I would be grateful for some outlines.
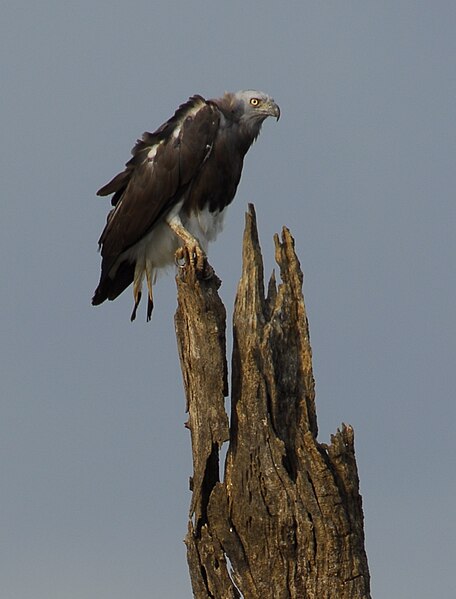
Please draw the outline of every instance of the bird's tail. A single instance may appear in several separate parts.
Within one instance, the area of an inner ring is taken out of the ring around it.
[[[92,300],[92,305],[99,305],[106,300],[114,300],[133,282],[135,269],[135,264],[127,260],[120,263],[113,276],[107,273],[102,272],[99,284],[94,293]]]

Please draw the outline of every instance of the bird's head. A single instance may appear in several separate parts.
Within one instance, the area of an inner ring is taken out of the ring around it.
[[[219,102],[220,107],[228,110],[230,114],[244,129],[252,139],[256,138],[260,132],[261,126],[265,119],[270,116],[274,117],[278,120],[280,116],[280,109],[272,97],[263,92],[254,90],[244,90],[233,93],[227,93]]]
[[[234,93],[234,98],[235,102],[238,106],[240,114],[240,122],[248,128],[254,129],[258,128],[258,133],[261,125],[266,118],[270,116],[274,117],[278,120],[280,117],[280,107],[275,103],[274,99],[264,92],[252,90],[245,90]]]
[[[238,91],[234,94],[234,98],[241,108],[241,120],[246,122],[251,121],[258,121],[262,122],[269,116],[276,117],[277,121],[280,117],[280,108],[270,96],[263,92],[252,90]]]

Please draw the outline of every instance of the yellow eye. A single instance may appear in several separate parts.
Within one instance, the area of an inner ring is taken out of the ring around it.
[[[257,106],[259,103],[259,99],[257,98],[251,98],[250,100],[250,104],[253,106]]]

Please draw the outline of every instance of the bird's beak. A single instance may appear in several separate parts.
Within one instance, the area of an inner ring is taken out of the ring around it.
[[[271,99],[271,101],[269,104],[269,110],[268,112],[270,116],[272,116],[276,117],[277,122],[278,121],[280,117],[280,109],[278,105],[273,101]]]

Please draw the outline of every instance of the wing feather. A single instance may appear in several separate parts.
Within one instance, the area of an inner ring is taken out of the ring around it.
[[[207,158],[216,138],[220,117],[217,108],[212,104],[207,103],[201,96],[193,96],[184,104],[179,107],[174,116],[153,133],[145,133],[132,150],[132,158],[126,165],[125,170],[117,175],[96,193],[103,196],[113,194],[112,203],[114,207],[109,216],[99,241],[103,258],[102,277],[107,275],[111,267],[122,253],[142,239],[161,218],[181,199]]]

